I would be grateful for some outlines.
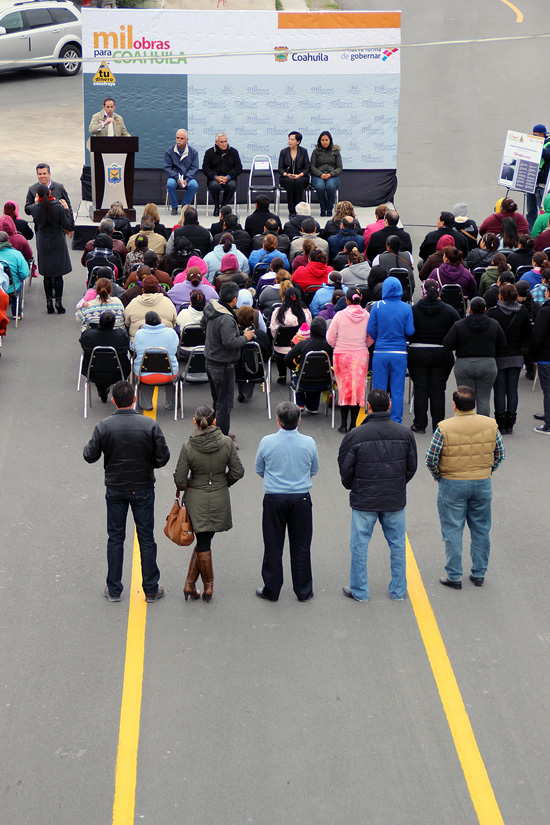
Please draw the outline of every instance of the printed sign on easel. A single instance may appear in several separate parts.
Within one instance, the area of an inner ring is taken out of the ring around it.
[[[544,139],[530,134],[508,131],[501,164],[498,184],[507,188],[527,193],[534,193],[542,154]]]

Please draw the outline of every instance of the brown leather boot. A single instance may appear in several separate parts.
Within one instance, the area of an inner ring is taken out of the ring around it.
[[[186,602],[189,596],[193,599],[200,599],[200,592],[196,589],[195,584],[199,576],[199,566],[197,560],[197,555],[193,549],[191,556],[189,566],[183,591]]]
[[[204,551],[196,554],[201,577],[203,581],[204,587],[202,596],[203,600],[208,602],[211,600],[213,593],[213,583],[214,579],[212,563],[212,556],[211,551]]]

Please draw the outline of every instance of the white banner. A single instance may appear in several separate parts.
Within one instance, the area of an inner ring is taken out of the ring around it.
[[[535,193],[536,183],[544,142],[543,138],[528,134],[508,130],[505,143],[498,182],[502,186],[526,193]]]

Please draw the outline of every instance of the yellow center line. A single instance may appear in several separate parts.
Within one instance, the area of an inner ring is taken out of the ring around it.
[[[516,13],[516,23],[523,23],[524,16],[522,12],[509,0],[500,0],[506,5],[510,8],[510,9]]]
[[[432,670],[469,791],[480,825],[504,825],[502,817],[464,705],[456,679],[415,559],[410,543],[407,537],[407,577],[408,591],[419,628]]]
[[[142,589],[141,561],[137,533],[134,534],[126,651],[118,744],[115,774],[115,787],[112,825],[134,825],[135,800],[142,692],[147,608]],[[155,387],[153,398],[153,411],[143,412],[145,416],[156,419],[158,388]]]

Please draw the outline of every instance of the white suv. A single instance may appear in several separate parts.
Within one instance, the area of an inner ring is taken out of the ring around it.
[[[48,65],[53,60],[60,59],[64,62],[51,64],[61,75],[76,75],[81,69],[80,58],[82,54],[82,27],[80,13],[74,5],[66,0],[23,0],[19,2],[0,0],[0,72]]]

